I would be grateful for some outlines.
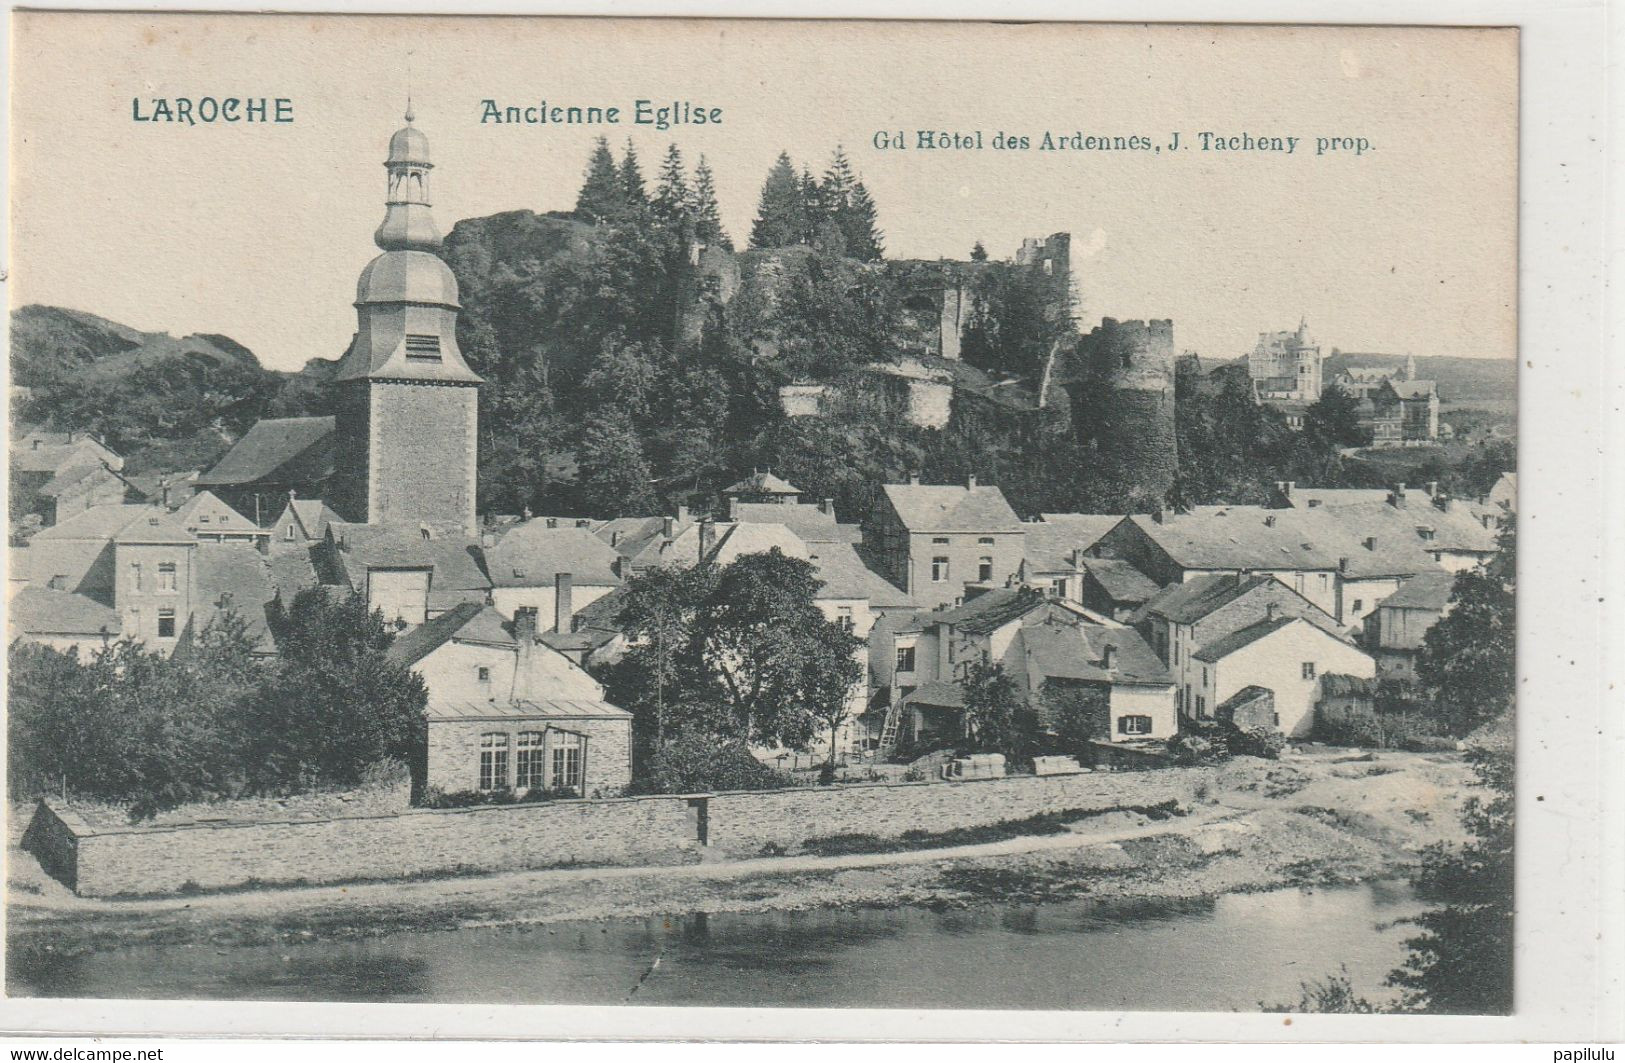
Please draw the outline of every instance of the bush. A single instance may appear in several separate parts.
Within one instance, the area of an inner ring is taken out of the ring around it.
[[[1384,744],[1383,728],[1379,720],[1373,715],[1359,715],[1332,719],[1316,718],[1315,735],[1318,740],[1333,745],[1381,748]]]
[[[489,791],[474,790],[444,791],[437,787],[427,787],[419,801],[419,807],[435,809],[449,809],[486,806],[501,806],[525,803],[539,803],[555,797],[537,787],[520,792],[507,788]],[[562,796],[574,797],[573,792]]]
[[[1249,729],[1231,728],[1227,736],[1229,750],[1232,754],[1251,756],[1267,759],[1278,759],[1287,742],[1285,737],[1280,732],[1267,728],[1258,727]]]
[[[649,757],[644,774],[635,784],[636,791],[646,793],[696,793],[716,791],[777,789],[795,785],[788,776],[759,762],[742,742],[696,731],[684,733],[667,742]]]
[[[1169,750],[1177,764],[1188,766],[1214,763],[1228,757],[1229,751],[1221,737],[1201,731],[1184,731],[1174,737],[1169,743]]]

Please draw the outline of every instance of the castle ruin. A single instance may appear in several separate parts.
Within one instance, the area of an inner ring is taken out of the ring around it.
[[[1081,339],[1078,348],[1081,378],[1072,388],[1073,420],[1079,441],[1094,445],[1103,475],[1140,488],[1147,496],[1160,501],[1173,486],[1177,470],[1174,387],[1176,352],[1171,319],[1120,322],[1108,317]]]

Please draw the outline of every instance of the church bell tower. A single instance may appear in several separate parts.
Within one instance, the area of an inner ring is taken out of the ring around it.
[[[426,138],[414,125],[409,105],[404,125],[388,143],[386,216],[373,237],[381,252],[359,276],[355,304],[359,328],[337,371],[336,461],[329,503],[346,520],[371,524],[428,525],[477,534],[476,497],[478,386],[483,380],[466,364],[455,339],[460,294],[455,276],[438,254],[442,239],[431,213],[429,178],[432,167]]]

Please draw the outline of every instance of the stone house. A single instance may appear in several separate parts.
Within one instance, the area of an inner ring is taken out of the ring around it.
[[[1496,536],[1501,511],[1487,504],[1452,498],[1440,491],[1438,482],[1429,482],[1418,489],[1399,482],[1386,489],[1322,489],[1301,487],[1291,482],[1277,482],[1271,498],[1271,508],[1293,509],[1322,518],[1332,514],[1335,528],[1348,539],[1363,542],[1373,537],[1423,552],[1436,566],[1452,571],[1474,568],[1493,555],[1498,548]],[[1349,622],[1357,621],[1362,612],[1356,610]]]
[[[1086,552],[1123,518],[1119,515],[1044,513],[1039,520],[1024,524],[1024,554],[1019,578],[1024,585],[1048,590],[1057,596],[1082,604],[1085,578],[1084,559]]]
[[[1365,619],[1363,643],[1376,660],[1378,677],[1412,683],[1416,680],[1416,664],[1426,633],[1448,611],[1455,576],[1448,572],[1422,573],[1408,581],[1395,593],[1381,600]]]
[[[1026,529],[997,487],[978,485],[972,476],[965,485],[923,485],[913,476],[907,484],[886,484],[865,528],[865,540],[880,567],[881,574],[927,608],[952,604],[964,597],[967,584],[983,588],[1000,587],[1019,574],[1024,554]]]
[[[454,529],[439,529],[428,526],[370,525],[330,522],[324,542],[311,552],[322,584],[348,586],[366,600],[370,609],[381,610],[386,620],[401,628],[418,625],[465,602],[485,603],[491,592],[491,583],[480,563],[480,542]]]
[[[1086,559],[1083,563],[1083,605],[1090,610],[1124,623],[1140,607],[1157,595],[1161,588],[1128,562],[1109,559]]]
[[[535,613],[523,607],[511,622],[488,605],[466,601],[398,637],[388,652],[391,659],[421,676],[428,691],[426,743],[421,784],[444,791],[542,790],[554,794],[583,797],[618,795],[631,781],[631,714],[606,702],[602,686],[566,655],[549,647],[539,635]]]
[[[35,431],[13,441],[10,451],[10,510],[13,521],[28,513],[38,514],[46,527],[94,507],[140,501],[140,495],[121,474],[125,460],[88,433]]]
[[[1300,617],[1272,612],[1265,618],[1200,648],[1193,656],[1203,679],[1195,694],[1195,706],[1185,714],[1195,720],[1216,719],[1216,708],[1247,687],[1257,686],[1272,692],[1281,733],[1292,738],[1308,737],[1313,729],[1322,676],[1333,673],[1371,679],[1375,674],[1375,663],[1369,655],[1329,630]]]
[[[1131,615],[1129,621],[1140,632],[1160,660],[1169,668],[1177,685],[1176,701],[1183,716],[1199,720],[1211,717],[1215,702],[1203,699],[1209,667],[1199,659],[1202,649],[1271,616],[1295,616],[1335,634],[1340,630],[1333,617],[1272,576],[1247,576],[1227,574],[1197,577],[1189,581],[1169,585]]]
[[[491,600],[498,612],[511,619],[521,609],[530,608],[541,620],[545,630],[570,632],[573,613],[612,591],[623,582],[617,573],[622,557],[590,529],[572,526],[558,526],[547,518],[536,518],[513,527],[493,546],[485,550],[486,569],[491,581]]]
[[[197,489],[207,488],[258,525],[268,526],[285,510],[290,494],[305,498],[322,498],[335,472],[335,417],[301,417],[260,420],[212,467],[200,475],[195,482]]]
[[[292,547],[306,547],[325,540],[328,525],[342,519],[320,499],[304,499],[290,497],[285,508],[272,525],[272,539],[276,544]]]

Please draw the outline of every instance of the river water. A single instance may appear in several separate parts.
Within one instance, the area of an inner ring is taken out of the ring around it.
[[[1296,1003],[1300,983],[1346,967],[1357,990],[1374,999],[1386,998],[1380,982],[1404,957],[1405,919],[1422,909],[1403,883],[1378,883],[1327,889],[1287,889],[1193,901],[994,904],[938,912],[919,908],[688,915],[445,932],[403,932],[365,940],[238,948],[204,945],[135,948],[36,963],[8,975],[13,995],[379,1002],[534,1003],[773,1006],[961,1007],[1108,1010],[1256,1010],[1260,1002]]]

